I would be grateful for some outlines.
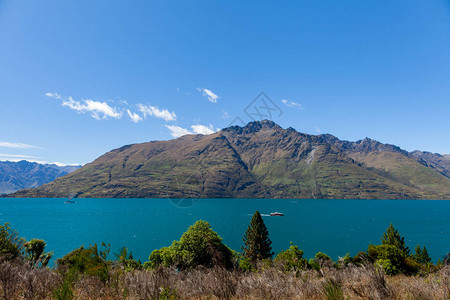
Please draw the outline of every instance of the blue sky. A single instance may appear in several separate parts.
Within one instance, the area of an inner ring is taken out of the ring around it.
[[[243,110],[263,91],[271,100],[271,105],[280,109],[271,118],[284,127],[293,127],[299,131],[311,134],[331,133],[339,138],[353,141],[369,137],[385,143],[392,143],[410,151],[417,149],[440,153],[450,153],[450,5],[447,1],[211,1],[24,1],[0,0],[0,160],[14,160],[23,159],[70,164],[89,162],[108,151],[126,144],[167,139],[186,133],[208,133],[227,126],[238,117],[245,123],[252,120]]]

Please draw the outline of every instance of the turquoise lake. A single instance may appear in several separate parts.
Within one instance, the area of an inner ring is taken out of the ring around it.
[[[65,199],[20,199],[0,198],[0,223],[9,222],[25,239],[40,238],[47,242],[47,250],[53,250],[56,259],[83,245],[105,242],[111,244],[111,253],[117,252],[119,248],[125,245],[132,250],[135,258],[147,261],[152,249],[168,246],[182,235],[191,224],[200,219],[208,221],[214,230],[218,232],[228,246],[237,251],[241,249],[243,236],[253,213],[257,210],[264,215],[277,211],[286,214],[282,217],[262,216],[270,233],[273,251],[276,253],[289,247],[291,241],[298,245],[304,250],[306,259],[312,257],[319,251],[326,253],[335,259],[349,252],[353,256],[359,251],[366,250],[370,243],[379,244],[381,236],[391,222],[405,238],[408,246],[413,250],[416,244],[425,245],[434,261],[450,252],[450,201],[394,200],[323,200],[253,199],[201,199],[197,200],[141,199],[74,199],[78,203],[70,204],[63,203]]]

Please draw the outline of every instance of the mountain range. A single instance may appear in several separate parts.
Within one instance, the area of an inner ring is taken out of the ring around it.
[[[382,143],[368,138],[354,142],[340,140],[331,134],[311,135],[301,133],[292,128],[283,129],[272,121],[265,120],[252,122],[243,127],[233,126],[208,135],[187,135],[176,139],[127,145],[109,152],[71,173],[42,186],[15,192],[12,197],[66,197],[73,192],[79,197],[98,197],[191,198],[322,198],[345,199],[450,199],[450,156],[418,151],[408,152],[396,146]]]
[[[60,166],[53,164],[42,164],[23,160],[18,162],[4,161],[0,161],[0,194],[7,194],[26,188],[34,188],[50,182],[57,178],[70,173],[81,167],[82,166]]]

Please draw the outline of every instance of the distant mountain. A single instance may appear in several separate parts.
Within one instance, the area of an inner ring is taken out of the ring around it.
[[[204,197],[296,198],[375,199],[450,199],[450,157],[426,152],[415,151],[410,153],[394,145],[384,144],[368,138],[356,142],[342,141],[329,134],[315,136],[298,132],[292,128],[284,129],[270,121],[250,122],[245,127],[233,126],[209,135],[188,135],[172,140],[129,145],[111,151],[79,169],[50,183],[37,188],[19,191],[12,196],[19,197],[65,197],[70,193],[77,193],[79,197]]]
[[[58,166],[54,164],[41,164],[33,162],[29,162],[24,160],[18,162],[0,161],[0,194],[5,194],[14,192],[26,188],[34,188],[50,182],[57,178],[70,173],[81,167],[82,166]]]

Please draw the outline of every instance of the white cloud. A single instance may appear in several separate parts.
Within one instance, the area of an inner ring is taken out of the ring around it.
[[[165,125],[170,131],[171,136],[172,136],[176,138],[184,135],[193,134],[192,132],[187,129],[178,126],[172,125]]]
[[[23,149],[43,149],[40,147],[31,145],[20,143],[2,142],[0,142],[0,147],[14,148]]]
[[[138,123],[138,122],[143,120],[141,116],[136,113],[131,112],[128,108],[127,111],[127,112],[130,118],[134,123]]]
[[[138,108],[143,114],[145,119],[148,116],[152,116],[163,119],[166,121],[172,121],[176,120],[176,114],[173,112],[171,112],[166,109],[160,109],[154,106],[149,105],[137,104]]]
[[[36,159],[39,157],[25,155],[9,154],[0,153],[0,160],[7,160],[16,161],[32,159]]]
[[[222,119],[226,119],[230,118],[230,116],[228,112],[226,111],[222,111],[222,116],[221,117]]]
[[[102,119],[106,119],[109,117],[113,118],[118,119],[122,118],[122,113],[116,108],[111,107],[105,102],[95,101],[90,99],[84,100],[82,102],[74,100],[70,95],[67,99],[63,99],[59,94],[55,93],[47,93],[44,95],[57,99],[62,100],[62,105],[68,107],[81,113],[90,112],[92,117],[98,120]]]
[[[123,115],[117,109],[110,106],[105,102],[96,101],[88,99],[89,100],[84,100],[84,104],[78,101],[75,101],[71,96],[67,100],[63,100],[63,106],[65,106],[82,113],[87,112],[91,112],[91,116],[97,120],[104,119],[111,117],[116,119],[120,119]]]
[[[200,92],[202,92],[203,96],[206,96],[210,102],[215,103],[217,103],[217,101],[219,98],[219,96],[214,93],[210,90],[205,88],[198,88],[196,89]]]
[[[58,166],[70,166],[83,165],[81,164],[71,164],[56,162],[49,162],[41,160],[40,159],[39,157],[23,155],[10,154],[6,154],[0,153],[0,161],[4,161],[17,162],[25,160],[26,161],[31,162],[35,162],[41,164],[54,164]]]
[[[172,125],[165,125],[170,131],[171,135],[176,138],[184,135],[193,134],[199,134],[206,135],[211,134],[215,132],[213,127],[211,124],[208,126],[197,124],[196,125],[192,125],[190,126],[192,130],[192,131],[188,129],[178,126]]]
[[[280,101],[285,105],[285,106],[294,108],[303,109],[303,106],[299,103],[293,102],[295,101],[291,101],[284,99]]]
[[[317,133],[321,133],[323,131],[321,129],[316,126],[314,128]]]
[[[60,98],[61,100],[61,95],[57,94],[59,93],[53,92],[55,93],[49,92],[48,92],[44,95],[46,96],[54,98],[59,100]]]
[[[212,125],[207,126],[203,125],[192,125],[191,127],[194,133],[199,134],[201,134],[206,135],[211,134],[215,132]]]

